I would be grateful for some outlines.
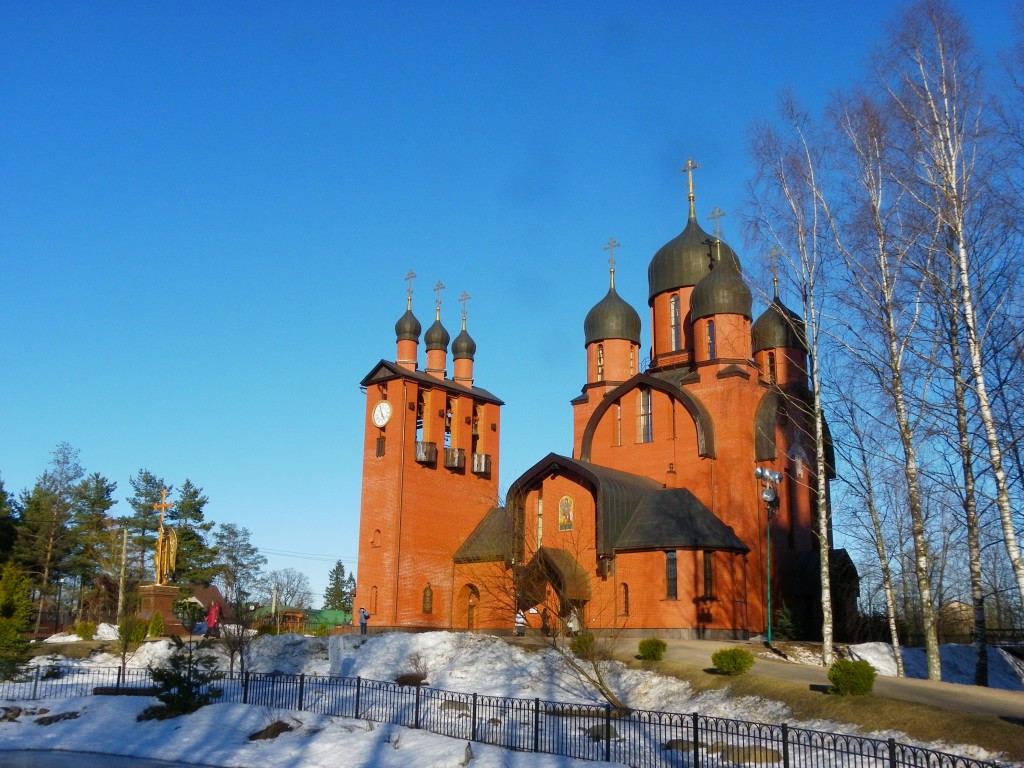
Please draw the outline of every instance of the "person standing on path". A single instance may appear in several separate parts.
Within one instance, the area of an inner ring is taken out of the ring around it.
[[[360,635],[367,635],[367,623],[370,616],[364,607],[359,608],[359,614]]]

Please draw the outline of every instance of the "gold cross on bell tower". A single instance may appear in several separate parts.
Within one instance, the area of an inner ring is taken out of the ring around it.
[[[691,158],[689,158],[680,173],[686,173],[688,178],[688,190],[689,212],[690,218],[695,218],[695,198],[693,180],[693,171],[701,166]]]

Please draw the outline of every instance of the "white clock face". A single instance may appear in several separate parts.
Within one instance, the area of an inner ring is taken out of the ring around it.
[[[372,420],[375,426],[382,428],[388,423],[392,415],[392,411],[390,403],[382,400],[374,408],[372,414]]]

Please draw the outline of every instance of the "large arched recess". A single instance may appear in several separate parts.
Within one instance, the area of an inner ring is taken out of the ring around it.
[[[811,394],[807,388],[799,384],[789,384],[783,388],[773,387],[766,391],[758,405],[754,418],[755,461],[773,461],[777,458],[776,429],[780,412],[790,405],[796,406],[797,412],[809,418],[811,407]],[[823,417],[822,421],[826,464],[828,472],[827,476],[832,480],[835,476],[835,462],[834,447],[827,421]]]
[[[698,455],[704,458],[716,458],[716,448],[714,426],[710,415],[704,404],[691,393],[661,379],[645,374],[638,374],[607,393],[591,416],[583,433],[580,457],[581,461],[590,461],[590,457],[593,437],[598,425],[608,409],[626,393],[639,387],[646,386],[652,390],[663,393],[673,400],[680,403],[693,420],[696,430]]]

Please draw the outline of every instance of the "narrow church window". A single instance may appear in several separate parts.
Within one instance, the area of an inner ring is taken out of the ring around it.
[[[666,599],[678,599],[677,584],[677,553],[674,551],[666,551]]]
[[[422,612],[425,614],[431,614],[433,605],[433,593],[432,588],[429,583],[423,591],[422,600]]]
[[[670,297],[670,323],[672,350],[675,351],[682,348],[680,302],[678,294]]]
[[[776,358],[774,352],[768,352],[767,357],[767,379],[770,384],[776,384]]]
[[[596,367],[597,368],[596,375],[597,381],[604,381],[604,346],[599,344],[597,348],[596,355],[597,360]]]
[[[371,547],[381,547],[381,533],[380,529],[376,529],[373,534],[371,540]]]
[[[482,407],[478,404],[474,404],[473,408],[472,427],[472,438],[471,453],[476,454],[480,453],[479,446],[479,426],[483,419]]]
[[[543,531],[543,487],[538,489],[537,496],[537,519],[536,542],[536,549],[539,550],[542,545]]]
[[[370,604],[369,613],[373,614],[377,614],[378,602],[378,589],[375,585],[371,589]]]
[[[621,615],[629,615],[630,610],[629,601],[629,588],[628,584],[623,583],[620,588],[621,596]]]
[[[652,409],[651,390],[648,388],[641,388],[638,393],[638,401],[637,443],[648,443],[653,441]]]
[[[616,446],[622,446],[622,408],[621,401],[618,401],[615,406],[616,410],[615,441]]]
[[[385,454],[386,437],[382,435],[376,439],[376,457],[383,457]]]
[[[454,405],[451,397],[447,397],[446,400],[445,423],[444,432],[444,444],[445,448],[450,448],[452,443],[451,436]]]
[[[703,579],[703,596],[708,599],[713,598],[714,594],[713,583],[713,566],[712,551],[704,551],[703,556],[703,564],[704,568]]]
[[[424,415],[426,408],[424,392],[420,391],[417,396],[416,415],[416,442],[422,442],[424,439]]]
[[[708,359],[712,360],[716,359],[716,336],[714,319],[707,322],[707,335]]]
[[[631,376],[635,373],[635,350],[631,345],[630,349],[630,353],[629,370]]]

